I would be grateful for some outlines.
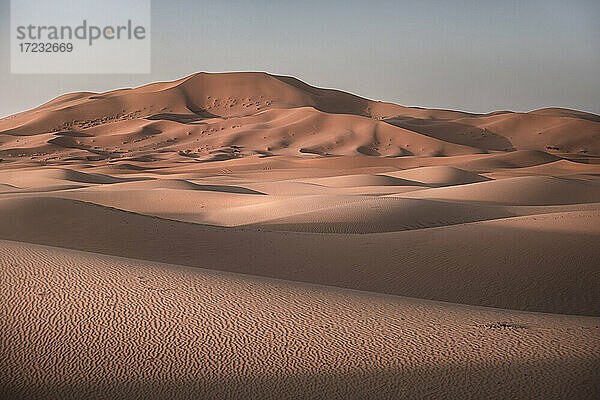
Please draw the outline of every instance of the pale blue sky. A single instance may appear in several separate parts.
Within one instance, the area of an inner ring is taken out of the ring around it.
[[[85,90],[98,91],[134,86],[154,81],[175,79],[199,71],[228,71],[255,70],[294,76],[314,85],[342,89],[373,99],[390,101],[404,105],[457,109],[478,112],[509,109],[522,112],[551,105],[600,112],[600,2],[591,0],[569,1],[351,1],[196,1],[190,0],[152,1],[152,75],[11,75],[9,55],[10,4],[8,0],[0,0],[0,43],[3,55],[0,59],[0,115],[6,115],[35,106],[65,92]]]

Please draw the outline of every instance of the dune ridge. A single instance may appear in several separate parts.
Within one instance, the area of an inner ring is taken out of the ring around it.
[[[473,114],[444,110],[431,110],[407,107],[369,100],[337,90],[316,88],[294,78],[258,73],[233,73],[217,74],[199,73],[171,82],[156,83],[132,89],[121,89],[103,93],[77,93],[59,97],[31,110],[0,120],[0,157],[9,160],[27,159],[54,163],[71,159],[91,162],[146,157],[152,160],[160,150],[164,157],[180,162],[191,159],[203,161],[255,156],[288,155],[300,156],[321,155],[356,155],[398,157],[409,155],[440,156],[483,153],[493,151],[529,150],[599,155],[600,117],[574,110],[552,109],[538,110],[527,113],[505,113]]]

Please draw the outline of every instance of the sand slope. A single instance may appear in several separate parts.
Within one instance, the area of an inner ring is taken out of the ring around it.
[[[483,202],[528,205],[544,205],[595,202],[600,201],[600,185],[596,183],[584,182],[578,180],[552,177],[525,176],[452,187],[421,190],[399,195],[408,197],[446,199],[472,202],[474,201]]]
[[[417,300],[171,266],[11,242],[0,241],[0,359],[0,392],[4,398],[244,398],[248,399],[311,398],[389,399],[401,397],[412,398],[591,398],[599,394],[600,319],[502,311]]]
[[[579,211],[512,218],[470,224],[378,234],[348,235],[278,232],[213,227],[160,219],[70,200],[38,197],[9,199],[0,201],[0,238],[163,262],[200,267],[421,298],[516,309],[574,314],[597,315],[600,308],[600,295],[597,289],[599,249],[596,245],[599,235],[600,212],[596,211]]]
[[[434,166],[415,168],[394,172],[386,173],[387,176],[399,178],[434,186],[449,186],[465,184],[485,181],[489,179],[481,175],[454,167],[441,165],[439,166]]]

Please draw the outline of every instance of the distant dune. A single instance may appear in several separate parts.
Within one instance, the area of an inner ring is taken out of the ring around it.
[[[0,120],[0,133],[3,139],[0,148],[0,158],[27,157],[40,161],[55,157],[87,160],[132,158],[167,159],[180,162],[194,160],[221,160],[253,155],[284,155],[315,154],[320,155],[419,156],[473,154],[490,151],[533,150],[600,155],[600,116],[567,109],[546,109],[525,113],[510,112],[483,114],[413,108],[373,101],[336,90],[315,88],[294,78],[257,73],[237,73],[215,74],[199,73],[173,82],[157,83],[133,89],[122,89],[104,93],[77,93],[61,96],[37,108]]]
[[[506,111],[481,114],[407,107],[373,101],[336,90],[315,88],[294,78],[258,73],[197,74],[174,81],[102,93],[65,94],[35,109],[0,120],[0,368],[0,398],[356,398],[598,398],[600,394],[600,169],[600,116],[556,107],[524,113]]]

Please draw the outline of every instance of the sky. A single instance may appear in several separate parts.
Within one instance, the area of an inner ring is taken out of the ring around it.
[[[10,74],[10,0],[0,0],[0,117],[34,107],[64,93],[78,91],[101,91],[175,79],[197,72],[258,71],[294,76],[312,85],[340,89],[372,99],[412,106],[452,109],[483,113],[498,110],[528,111],[545,107],[568,107],[600,114],[600,0],[457,1],[352,1],[252,1],[152,0],[152,57],[150,74]]]

